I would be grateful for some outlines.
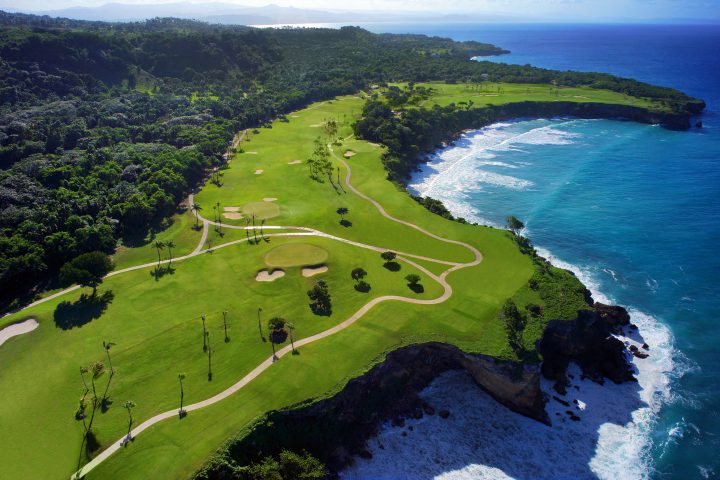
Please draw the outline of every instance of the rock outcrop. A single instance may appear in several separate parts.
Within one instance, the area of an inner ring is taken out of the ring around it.
[[[582,312],[575,321],[553,321],[549,323],[537,348],[543,357],[542,372],[545,377],[556,381],[556,390],[562,392],[567,380],[565,376],[566,368],[571,361],[578,363],[586,377],[602,383],[606,377],[616,383],[635,380],[632,370],[627,358],[627,351],[624,344],[612,335],[619,332],[620,327],[629,325],[629,315],[624,308],[595,303],[592,311]]]

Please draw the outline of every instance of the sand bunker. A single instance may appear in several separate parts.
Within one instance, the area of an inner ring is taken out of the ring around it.
[[[256,277],[256,281],[263,282],[272,282],[279,278],[285,276],[285,272],[281,269],[277,269],[272,271],[265,270],[261,270],[257,273]]]
[[[259,153],[256,151],[247,151],[243,153],[254,155],[256,155]]]
[[[267,197],[262,199],[264,200],[262,201],[267,202],[272,202],[277,200],[277,198],[273,197]]]
[[[256,171],[255,169],[255,174],[258,175],[262,174],[265,171],[261,169],[257,169]]]
[[[324,126],[326,124],[322,123],[319,123],[317,124],[308,125],[312,128],[319,128]]]
[[[357,153],[351,150],[347,150],[344,154],[345,159],[346,158],[349,158],[355,155]]]
[[[300,115],[291,115],[292,118],[300,118]]]
[[[240,207],[234,206],[226,206],[228,207],[224,207],[224,211],[227,212],[238,212],[240,211]]]
[[[23,334],[28,333],[32,331],[38,327],[38,322],[34,319],[29,319],[22,322],[11,325],[5,328],[0,330],[0,345],[1,345],[11,338]]]
[[[290,165],[301,164],[302,162],[302,160],[295,160],[287,163]]]
[[[238,220],[243,218],[242,214],[238,212],[226,212],[222,214],[225,218],[234,220]]]
[[[328,271],[328,267],[324,265],[319,265],[321,266],[310,267],[306,267],[302,268],[302,273],[303,277],[311,277]]]

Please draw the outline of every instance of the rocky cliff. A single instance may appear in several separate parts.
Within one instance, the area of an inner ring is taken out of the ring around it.
[[[578,362],[587,377],[600,382],[607,378],[615,382],[634,381],[624,344],[610,334],[629,322],[629,316],[623,308],[594,303],[594,309],[581,315],[574,321],[550,321],[538,346],[545,359],[542,364],[527,365],[464,352],[455,346],[437,342],[405,346],[389,353],[384,360],[362,375],[349,381],[341,391],[331,397],[280,411],[270,412],[250,429],[228,444],[220,454],[224,460],[207,466],[198,478],[225,478],[226,470],[234,465],[245,465],[265,455],[276,454],[282,448],[298,451],[306,450],[324,462],[334,473],[348,465],[354,455],[365,454],[366,441],[387,421],[403,426],[405,418],[435,414],[435,408],[420,399],[419,392],[441,373],[453,369],[463,369],[470,374],[477,384],[496,400],[511,410],[548,424],[549,420],[545,411],[546,398],[540,387],[541,373],[556,382],[556,389],[564,389],[565,369],[570,361]]]

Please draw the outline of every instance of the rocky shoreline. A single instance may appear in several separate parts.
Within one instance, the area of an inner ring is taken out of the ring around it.
[[[500,360],[484,355],[468,353],[452,345],[434,342],[406,346],[388,353],[385,359],[360,376],[349,381],[341,391],[329,398],[269,413],[243,435],[228,443],[220,454],[233,465],[244,465],[266,455],[277,454],[281,448],[297,451],[307,451],[324,462],[333,475],[352,463],[354,456],[369,458],[367,443],[386,422],[402,427],[406,419],[438,414],[445,417],[451,412],[440,411],[420,399],[420,392],[441,374],[450,370],[464,370],[473,378],[474,382],[498,402],[513,411],[548,425],[550,420],[544,406],[551,399],[541,390],[541,376],[554,381],[554,389],[562,395],[568,383],[566,372],[570,361],[578,364],[584,377],[600,383],[608,379],[616,383],[634,381],[631,353],[622,342],[612,335],[629,325],[629,316],[625,308],[594,303],[592,309],[582,313],[575,321],[550,321],[537,347],[545,358],[541,364],[524,364]],[[222,470],[205,468],[202,478],[224,478]]]

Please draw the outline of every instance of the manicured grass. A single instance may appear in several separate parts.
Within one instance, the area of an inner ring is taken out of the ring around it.
[[[280,208],[276,203],[272,202],[263,201],[261,202],[252,202],[247,204],[242,207],[243,216],[250,217],[255,214],[256,220],[268,219],[276,217],[280,214]]]
[[[273,267],[288,267],[317,265],[325,261],[328,257],[327,251],[313,244],[297,243],[279,245],[265,254],[264,260],[267,265]]]
[[[432,87],[435,92],[431,98],[420,103],[420,106],[427,107],[437,104],[442,106],[472,101],[475,107],[480,107],[486,105],[497,105],[516,102],[530,101],[547,102],[559,101],[572,102],[589,102],[631,105],[656,110],[668,109],[659,102],[649,99],[635,97],[607,90],[584,87],[561,87],[557,88],[547,84],[521,84],[486,82],[476,89],[476,85],[432,83],[419,83],[418,86]],[[406,84],[395,84],[402,87]]]
[[[177,372],[187,372],[185,404],[205,399],[229,387],[271,354],[270,345],[259,338],[257,312],[262,307],[261,325],[267,335],[267,320],[277,314],[296,324],[296,339],[308,336],[340,323],[375,296],[394,295],[425,299],[438,297],[443,290],[425,274],[402,262],[398,273],[385,268],[377,252],[325,238],[305,237],[272,237],[255,245],[240,243],[176,263],[174,272],[156,279],[151,267],[108,278],[99,291],[112,290],[116,297],[101,316],[82,326],[67,330],[55,327],[54,314],[60,301],[75,301],[81,293],[77,291],[0,320],[1,325],[29,317],[37,318],[41,326],[32,333],[15,338],[0,347],[0,433],[0,461],[8,478],[67,478],[76,469],[83,424],[72,417],[82,390],[78,367],[104,359],[102,340],[118,343],[111,351],[116,372],[111,392],[114,403],[107,413],[99,414],[95,430],[103,446],[119,438],[126,429],[126,413],[120,406],[127,398],[136,401],[136,424],[151,416],[176,407],[179,399]],[[456,271],[448,276],[454,294],[441,305],[415,305],[393,301],[381,303],[349,328],[302,349],[299,356],[286,356],[241,391],[214,406],[192,413],[184,420],[168,420],[143,433],[130,446],[109,458],[88,476],[99,479],[183,478],[195,471],[221,443],[268,410],[333,393],[400,345],[436,340],[455,344],[467,350],[516,360],[495,313],[511,295],[525,303],[549,304],[526,285],[535,270],[530,259],[520,253],[504,231],[452,222],[430,213],[388,180],[379,158],[384,148],[352,139],[350,125],[361,111],[363,99],[353,96],[315,104],[251,136],[223,173],[222,186],[208,185],[195,197],[210,218],[213,204],[245,206],[275,196],[280,214],[265,224],[312,227],[337,236],[387,249],[458,262],[470,262],[474,257],[466,248],[437,240],[380,216],[375,206],[337,182],[337,171],[322,183],[310,180],[307,165],[288,163],[311,155],[314,139],[323,134],[322,123],[331,118],[338,120],[340,144],[332,147],[339,157],[348,149],[357,154],[346,160],[352,169],[352,185],[381,203],[389,214],[444,237],[467,242],[480,250],[485,258],[480,265]],[[187,214],[156,238],[174,240],[177,257],[194,249],[201,233],[192,230],[193,214]],[[267,267],[268,253],[272,263],[298,266],[323,262],[330,270],[311,278],[303,278],[299,268],[289,267],[284,277],[269,283],[255,281],[256,272]],[[311,314],[306,293],[318,278],[328,282],[333,301],[333,314],[327,318]],[[157,253],[148,245],[117,254],[118,264],[154,262]],[[213,355],[213,381],[207,380],[207,358],[202,349],[201,315],[206,315]],[[211,246],[252,236],[252,232],[223,228],[223,238],[211,229]],[[356,291],[349,272],[357,266],[368,271],[369,294]],[[403,277],[419,272],[425,292],[418,294],[409,289]],[[221,311],[228,310],[230,342],[225,343]],[[542,332],[533,327],[525,336],[525,344],[532,346]],[[437,274],[448,268],[428,261],[417,262]],[[335,210],[347,207],[346,227]],[[333,157],[342,180],[347,170]],[[224,224],[245,225],[245,220],[223,220]],[[320,261],[319,251],[328,255]]]

